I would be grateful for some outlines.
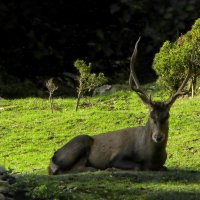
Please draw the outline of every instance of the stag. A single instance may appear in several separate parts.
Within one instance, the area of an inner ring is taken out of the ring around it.
[[[66,144],[63,147],[56,151],[50,161],[48,169],[49,173],[53,175],[71,172],[76,172],[99,169],[103,170],[109,168],[115,168],[127,170],[161,170],[165,168],[164,166],[167,156],[166,148],[168,137],[169,123],[168,121],[170,108],[179,96],[185,94],[183,90],[189,79],[191,74],[191,67],[189,66],[188,74],[187,75],[178,89],[167,101],[163,102],[153,101],[140,85],[134,69],[137,54],[138,44],[141,38],[139,38],[135,45],[135,46],[130,63],[130,74],[129,81],[131,89],[136,92],[142,101],[149,109],[149,116],[145,126],[133,127],[115,131],[100,134],[94,136],[82,135],[75,137]]]

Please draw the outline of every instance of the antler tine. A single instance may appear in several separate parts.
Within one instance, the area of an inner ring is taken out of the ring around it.
[[[194,44],[192,47],[192,52],[191,57],[189,61],[189,67],[188,72],[180,87],[178,89],[176,93],[170,97],[170,99],[165,103],[169,106],[171,106],[180,95],[183,95],[188,93],[191,89],[192,83],[190,86],[188,90],[186,91],[182,91],[186,85],[192,74],[192,69],[194,62],[194,55],[196,46]]]
[[[138,49],[137,51],[139,40],[140,42],[141,37],[140,36],[135,44],[135,47],[133,53],[131,57],[130,64],[130,69],[129,84],[132,90],[136,92],[137,92],[137,93],[144,102],[145,103],[150,104],[151,101],[147,94],[146,94],[140,86],[140,84],[135,72],[135,68],[134,68],[136,60]],[[133,84],[133,80],[135,84],[134,86]]]
[[[182,91],[186,85],[191,76],[192,71],[192,67],[190,63],[189,65],[189,69],[187,75],[183,81],[181,85],[178,89],[175,94],[172,95],[168,101],[167,100],[165,104],[169,105],[170,106],[174,103],[177,98],[181,95],[187,94],[189,91],[190,90],[186,91]]]

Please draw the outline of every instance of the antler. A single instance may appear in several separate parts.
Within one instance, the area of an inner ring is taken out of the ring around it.
[[[149,97],[141,87],[138,79],[135,72],[135,68],[134,68],[136,60],[137,54],[138,51],[137,51],[139,40],[140,42],[141,37],[140,36],[135,44],[135,47],[133,53],[131,57],[130,64],[130,71],[129,82],[131,89],[137,93],[143,101],[145,103],[149,105],[150,104],[152,104],[151,98]],[[133,86],[133,81],[136,84],[134,85]]]

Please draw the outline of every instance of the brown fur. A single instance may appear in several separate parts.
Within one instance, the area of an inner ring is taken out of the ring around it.
[[[94,136],[82,135],[74,138],[65,145],[55,153],[51,160],[49,168],[49,174],[60,174],[69,172],[80,171],[85,171],[93,169],[98,169],[117,168],[121,169],[144,170],[157,170],[162,169],[167,157],[166,149],[165,151],[168,135],[168,108],[164,111],[159,107],[150,112],[150,116],[146,126],[136,127],[101,134]],[[156,125],[154,122],[152,117],[159,117],[161,118],[160,122]],[[163,140],[159,142],[154,141],[153,137],[158,137],[163,137]]]

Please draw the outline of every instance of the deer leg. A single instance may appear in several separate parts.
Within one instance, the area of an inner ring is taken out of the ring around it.
[[[86,155],[84,156],[78,160],[70,170],[69,172],[75,172],[73,173],[78,172],[85,172],[96,171],[97,169],[90,166],[88,166],[88,155]]]
[[[135,162],[131,160],[122,158],[117,158],[116,160],[116,158],[110,163],[109,167],[121,169],[130,170],[141,170],[142,168],[141,164]]]
[[[89,136],[85,135],[81,135],[74,138],[57,151],[55,152],[53,157],[51,159],[50,164],[48,168],[49,174],[60,174],[69,172],[72,169],[76,167],[74,166],[84,166],[86,162],[90,148],[93,142],[93,139]]]

